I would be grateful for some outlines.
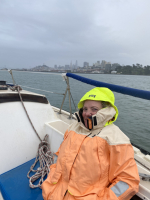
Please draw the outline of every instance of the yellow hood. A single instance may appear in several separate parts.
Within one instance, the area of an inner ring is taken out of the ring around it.
[[[115,109],[116,113],[114,117],[116,118],[112,120],[112,122],[116,121],[117,118],[119,113],[117,108],[114,104],[115,102],[115,98],[113,93],[110,89],[103,87],[97,87],[93,89],[86,93],[81,99],[78,104],[78,108],[81,109],[83,106],[84,105],[84,101],[88,100],[101,101],[105,101],[110,103],[114,109]],[[110,122],[109,124],[111,124]]]

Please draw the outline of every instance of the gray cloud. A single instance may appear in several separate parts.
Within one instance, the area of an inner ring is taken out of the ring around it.
[[[0,5],[0,68],[5,66],[9,68],[28,68],[45,63],[47,65],[52,67],[56,64],[61,65],[70,64],[71,61],[75,62],[77,59],[80,66],[82,66],[84,61],[88,61],[91,65],[98,60],[104,60],[112,62],[117,62],[121,64],[128,64],[139,63],[145,65],[150,65],[150,42],[149,38],[150,26],[149,22],[150,18],[149,10],[150,4],[150,0],[108,0],[104,1],[100,0],[63,0],[59,1],[53,0],[26,0],[22,1],[18,0],[1,0]]]

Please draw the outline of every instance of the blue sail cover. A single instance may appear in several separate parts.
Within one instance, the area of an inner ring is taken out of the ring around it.
[[[141,98],[143,99],[150,100],[150,91],[141,90],[127,87],[121,86],[116,85],[102,82],[98,81],[97,81],[83,77],[75,74],[69,73],[67,73],[66,76],[67,76],[80,81],[97,87],[106,87],[115,92],[121,93],[122,94],[129,95],[135,97]]]

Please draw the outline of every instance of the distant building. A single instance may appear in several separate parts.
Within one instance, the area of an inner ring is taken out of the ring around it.
[[[93,66],[98,67],[100,67],[101,66],[100,61],[98,61],[94,64],[93,65]]]
[[[76,59],[75,68],[76,70],[78,66],[78,63]]]
[[[57,69],[57,65],[54,65],[54,69]]]
[[[70,66],[69,65],[65,65],[65,70],[69,70],[70,68]]]
[[[89,65],[89,63],[88,62],[84,62],[83,65],[83,67],[88,67]]]
[[[117,66],[119,66],[121,65],[117,63],[113,63],[111,69],[111,70],[115,71]]]
[[[105,73],[110,73],[111,71],[111,64],[105,64]]]
[[[117,71],[111,71],[111,74],[117,74]]]
[[[95,70],[97,71],[92,71],[92,73],[100,73],[100,71],[99,71]]]
[[[105,69],[105,66],[107,62],[104,60],[102,60],[101,65],[102,69]]]
[[[72,71],[72,60],[70,64],[70,68]]]

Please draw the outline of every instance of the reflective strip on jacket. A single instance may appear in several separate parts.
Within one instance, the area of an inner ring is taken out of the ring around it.
[[[95,116],[97,121],[91,131],[86,128],[78,118],[79,121],[72,124],[66,132],[64,136],[64,140],[56,154],[58,157],[56,164],[51,165],[51,169],[48,178],[42,183],[43,196],[44,200],[119,200],[129,200],[134,194],[138,192],[139,182],[139,177],[137,167],[134,158],[134,152],[131,144],[128,138],[118,127],[113,124],[108,125],[104,127],[105,124],[114,116],[115,112],[114,108],[108,107],[97,112]]]

